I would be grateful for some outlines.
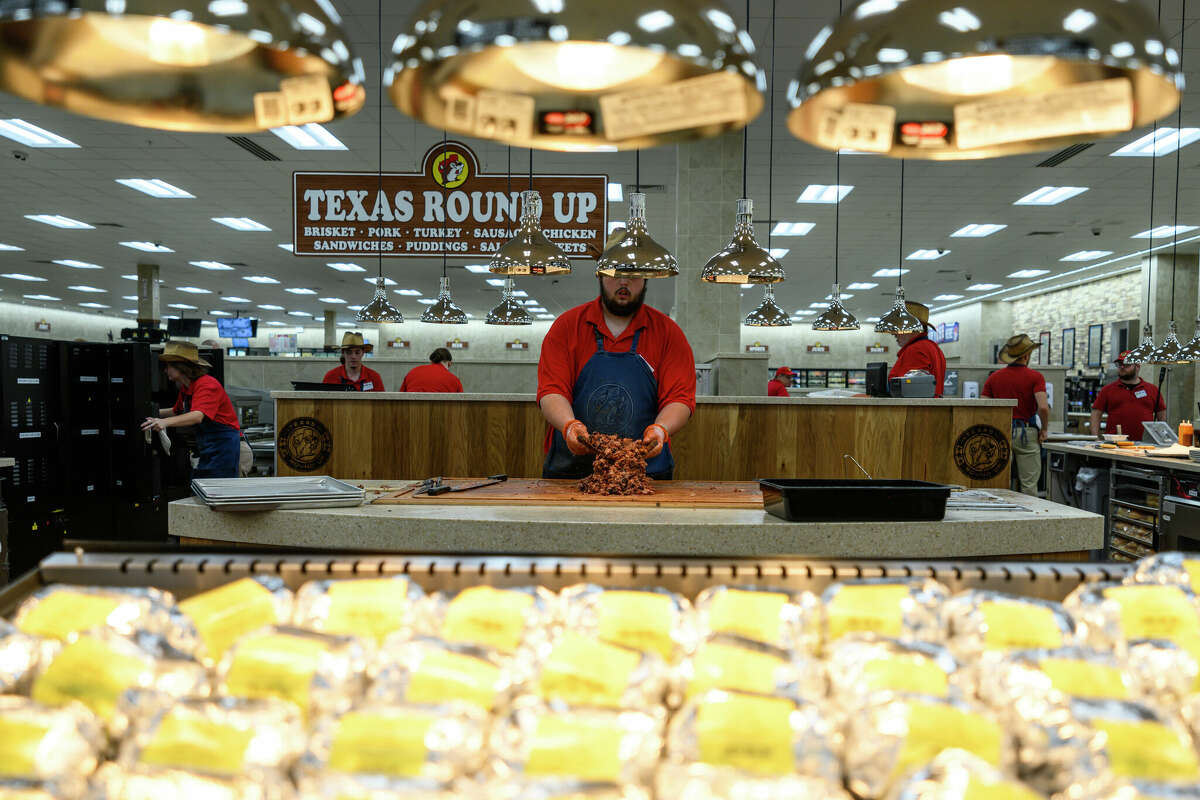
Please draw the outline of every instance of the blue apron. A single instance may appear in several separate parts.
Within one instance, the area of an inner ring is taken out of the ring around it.
[[[635,332],[630,350],[624,353],[605,351],[603,337],[598,328],[593,325],[597,349],[581,370],[573,387],[573,413],[587,428],[589,432],[618,435],[622,437],[640,440],[646,428],[655,421],[658,413],[658,390],[657,381],[647,361],[636,352],[643,328]],[[569,451],[560,432],[555,429],[542,474],[544,478],[584,478],[591,474],[594,455],[575,456]],[[669,445],[664,445],[663,450],[647,463],[647,473],[653,480],[671,480],[674,464]]]
[[[204,416],[200,424],[194,427],[194,433],[197,445],[198,464],[192,473],[192,478],[237,478],[239,474],[240,442],[240,432],[232,427],[214,421]],[[184,395],[183,413],[188,413],[191,409],[191,395]]]

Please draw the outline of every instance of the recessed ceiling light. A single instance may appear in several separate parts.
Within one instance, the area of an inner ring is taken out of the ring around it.
[[[771,232],[772,236],[805,236],[815,227],[815,223],[807,222],[778,222]]]
[[[62,298],[44,294],[26,294],[22,296],[27,299],[46,301],[61,301]]]
[[[167,306],[176,309],[189,310],[196,310],[197,306],[181,303],[172,303]]]
[[[107,290],[86,285],[74,285],[67,287],[71,290],[90,293],[105,293]]]
[[[271,132],[286,142],[295,149],[302,150],[347,150],[346,146],[331,133],[319,124],[309,123],[299,126],[286,126],[271,128]]]
[[[814,309],[821,309],[826,308],[828,304],[825,302],[814,302],[810,304],[809,308]]]
[[[534,313],[547,313],[547,308],[538,306],[528,309]]]
[[[919,249],[908,255],[905,260],[936,260],[950,253],[950,250],[940,249]]]
[[[795,315],[800,316],[805,316],[812,315],[818,313],[812,309],[799,309],[794,312]],[[821,304],[821,307],[824,308],[826,304]]]
[[[1137,239],[1164,238],[1171,237],[1175,235],[1189,232],[1197,229],[1197,226],[1183,225],[1174,226],[1168,225],[1162,225],[1146,231],[1143,231],[1130,237]]]
[[[384,285],[388,287],[396,286],[397,282],[390,278],[384,278]],[[371,284],[376,284],[377,278],[370,277],[368,278],[363,278],[364,282]]]
[[[258,284],[277,284],[281,282],[268,276],[260,276],[243,276],[243,279],[250,282]]]
[[[286,323],[278,321],[268,321],[266,324],[269,326],[276,327],[285,326]]]
[[[965,296],[956,294],[942,294],[934,297],[933,300],[936,301],[952,301],[961,299]]]
[[[521,298],[528,297],[527,291],[523,290],[515,290],[511,292],[511,296]]]
[[[122,279],[131,280],[135,281],[139,279],[137,274],[122,274],[121,277]]]
[[[122,313],[130,315],[135,315],[139,312],[138,311],[137,309],[126,309],[122,311]]]
[[[1076,187],[1064,186],[1060,187],[1050,186],[1044,186],[1015,201],[1013,205],[1035,205],[1046,206],[1058,204],[1089,190],[1087,187]]]
[[[46,278],[20,273],[2,273],[0,277],[30,282],[47,282]]]
[[[345,328],[354,328],[359,327],[357,323],[353,322],[338,322],[336,327]]]
[[[739,284],[739,289],[745,290],[753,288],[755,284],[749,283],[745,283],[743,284]]]
[[[797,199],[796,203],[809,203],[832,204],[840,202],[855,188],[850,185],[829,185],[813,184],[807,186]]]
[[[168,320],[175,319],[179,319],[181,318],[177,315],[166,315],[162,318]]]
[[[506,280],[501,278],[490,278],[486,279],[486,283],[491,286],[498,287],[504,287]]]
[[[880,318],[876,316],[872,316],[874,317],[868,317],[865,321],[869,323],[874,322],[879,322]]]
[[[238,231],[270,231],[270,228],[252,219],[245,217],[238,218],[232,217],[218,217],[211,220]]]
[[[176,287],[176,291],[192,294],[208,294],[212,291],[199,287],[185,286],[183,287]]]
[[[365,268],[353,263],[328,263],[327,266],[339,272],[366,272]]]
[[[125,295],[127,296],[122,296],[122,300],[130,301],[134,301],[138,300],[138,295]]]
[[[0,243],[0,251],[24,251],[24,248],[19,247],[14,245],[4,244],[6,243]]]
[[[281,243],[277,245],[280,248],[285,250],[289,252],[294,252],[293,243]]]
[[[0,120],[0,135],[31,147],[40,148],[79,148],[77,144],[65,138],[24,120],[15,119]]]
[[[271,304],[261,304],[256,307],[264,310],[283,310],[283,306]]]
[[[252,302],[250,299],[238,296],[226,296],[221,298],[222,302],[244,303],[248,303]]]
[[[979,283],[966,287],[968,291],[986,291],[1001,288],[1003,285],[991,283]]]
[[[843,292],[838,296],[842,299],[848,299],[854,297],[854,294],[850,293]],[[824,299],[827,301],[833,300],[832,294],[829,295],[826,295]]]
[[[609,182],[607,190],[607,197],[610,202],[620,202],[624,200],[623,189],[623,184],[615,182]]]
[[[103,266],[73,259],[54,259],[51,263],[78,269],[103,269]]]
[[[206,270],[215,271],[231,271],[235,269],[233,267],[217,261],[190,261],[189,264]]]
[[[487,273],[490,271],[487,265],[479,264],[471,264],[465,265],[465,269],[473,273]]]
[[[83,307],[98,309],[106,309],[111,307],[111,306],[95,302],[89,302],[81,302],[76,305]]]
[[[288,311],[288,315],[292,316],[301,317],[311,317],[312,314],[302,311]]]
[[[903,268],[881,268],[873,273],[873,277],[897,277],[910,272],[910,270]]]
[[[120,245],[145,252],[172,253],[174,250],[158,243],[145,241],[127,241],[123,242],[119,242]]]
[[[556,318],[553,314],[549,313],[541,313],[536,315],[537,318],[547,320]],[[467,314],[468,317],[472,316],[471,314]]]
[[[319,293],[315,290],[308,288],[301,287],[299,288],[285,288],[286,292],[298,295],[315,295]]]
[[[1037,277],[1041,275],[1048,274],[1051,270],[1043,269],[1022,269],[1009,274],[1007,277],[1019,279]]]
[[[431,298],[419,298],[418,302],[425,305],[431,305],[435,304],[438,300]]]
[[[404,296],[419,296],[422,294],[420,291],[413,289],[397,289],[394,293]]]
[[[69,229],[94,229],[94,226],[62,215],[48,214],[32,214],[23,216],[27,219],[60,228]]]
[[[1178,129],[1171,127],[1159,127],[1156,131],[1149,133],[1111,153],[1110,156],[1127,157],[1139,157],[1162,156],[1188,145],[1200,139],[1200,128],[1186,128]]]
[[[524,300],[515,301],[520,305],[527,306],[537,306],[539,303],[539,301],[532,299],[528,299]]]
[[[875,288],[880,284],[873,282],[854,282],[847,286],[848,289],[857,290],[867,290]]]
[[[149,179],[139,178],[131,178],[127,179],[116,179],[116,182],[151,196],[162,199],[187,199],[194,198],[194,195],[161,179],[153,178]]]
[[[768,251],[771,257],[777,259],[781,259],[787,256],[790,251],[788,248],[772,248]]]
[[[1068,255],[1059,260],[1064,261],[1087,261],[1096,260],[1111,255],[1113,251],[1089,250],[1083,250]]]
[[[344,304],[345,302],[344,298],[330,297],[322,297],[318,298],[319,302],[334,304]]]
[[[218,309],[211,309],[208,313],[213,316],[233,316],[234,313]]]
[[[971,223],[950,234],[951,237],[964,238],[977,238],[989,236],[1007,227],[1007,224],[977,223]]]

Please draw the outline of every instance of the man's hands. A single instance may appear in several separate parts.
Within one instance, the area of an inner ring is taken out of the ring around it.
[[[140,426],[142,431],[149,430],[160,431],[167,427],[164,419],[151,417],[146,417],[144,422]]]
[[[577,419],[571,419],[565,425],[562,432],[565,444],[571,453],[578,456],[589,454],[593,452],[592,448],[580,440],[580,437],[587,437],[589,432],[585,425]]]
[[[661,453],[669,438],[667,430],[664,426],[658,423],[653,423],[645,429],[643,436],[643,442],[651,447],[647,452],[647,459],[652,458]]]
[[[1046,442],[1048,438],[1049,432],[1047,429],[1043,428],[1038,430],[1038,441],[1040,445]]]

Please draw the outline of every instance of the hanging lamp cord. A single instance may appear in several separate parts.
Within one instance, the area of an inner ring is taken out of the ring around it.
[[[1177,270],[1176,259],[1178,239],[1178,214],[1180,190],[1180,152],[1182,148],[1177,146],[1176,151],[1175,193],[1174,200],[1172,260],[1171,303],[1171,320],[1174,321],[1175,303],[1175,278]],[[1180,62],[1178,68],[1181,74],[1185,74],[1183,61],[1184,57],[1187,0],[1182,0],[1181,7],[1181,20],[1179,50]],[[1179,104],[1177,108],[1176,137],[1180,136],[1182,131],[1181,120],[1184,97],[1182,92]]]
[[[635,151],[635,180],[633,188],[634,192],[640,192],[640,148]]]
[[[748,162],[748,145],[749,123],[743,129],[743,182],[741,198],[748,198],[748,180],[747,176]],[[747,35],[749,35],[751,26],[750,7],[750,0],[746,0],[745,7],[745,28]]]
[[[773,78],[775,70],[776,40],[775,34],[776,16],[776,0],[772,0],[771,7],[771,24],[770,71],[768,75],[767,84],[769,111],[768,179],[767,230],[767,237],[768,253],[771,249],[772,235],[774,222],[773,211],[773,168],[774,160],[773,156],[774,140],[774,113],[775,105],[773,95]]]
[[[382,194],[382,120],[383,98],[383,81],[382,0],[379,0],[377,8],[378,57],[379,81],[377,111],[378,173],[377,193]],[[382,278],[382,249],[377,258],[378,277]]]
[[[446,248],[447,246],[444,227],[445,223],[445,219],[443,220],[442,243],[441,249],[442,253],[442,277],[447,278],[447,255]],[[444,219],[448,212],[446,198],[447,188],[443,182],[442,188],[443,204],[443,209]],[[445,158],[447,150],[447,132],[445,128],[443,131],[442,154],[443,162]]]
[[[1151,142],[1151,175],[1149,213],[1149,251],[1153,252],[1154,212],[1157,156],[1155,152],[1157,148],[1158,121],[1155,119]],[[1148,267],[1146,271],[1147,276],[1146,297],[1146,315],[1143,326],[1143,330],[1150,325],[1151,311],[1151,282],[1152,270]],[[1158,0],[1156,18],[1161,27],[1162,14],[1162,0]]]
[[[900,186],[899,209],[899,235],[897,268],[898,276],[898,288],[902,288],[903,270],[903,240],[904,218],[904,199],[905,177],[905,158],[900,159]]]
[[[529,183],[528,187],[532,192],[533,188],[533,148],[529,148]]]

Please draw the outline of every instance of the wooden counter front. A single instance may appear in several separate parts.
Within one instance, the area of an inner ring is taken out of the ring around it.
[[[844,454],[853,455],[873,477],[917,479],[976,487],[1006,488],[1009,482],[1007,465],[991,477],[971,477],[958,467],[957,461],[984,461],[1009,444],[1012,401],[999,400],[834,398],[797,399],[700,397],[693,420],[672,441],[678,480],[752,481],[762,477],[793,478],[855,478],[863,476]],[[277,439],[276,468],[278,475],[327,474],[349,479],[416,479],[433,476],[479,476],[504,472],[513,477],[540,477],[546,426],[532,395],[274,392]]]

